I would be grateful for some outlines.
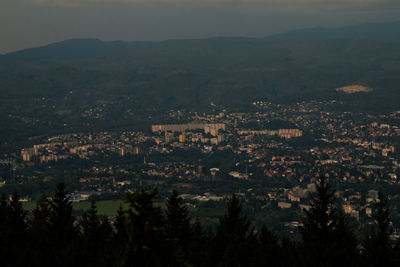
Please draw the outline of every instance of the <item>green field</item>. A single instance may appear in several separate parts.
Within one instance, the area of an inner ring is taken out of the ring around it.
[[[192,218],[200,218],[202,223],[206,225],[213,225],[217,223],[219,217],[223,215],[225,211],[225,202],[219,203],[213,203],[217,206],[208,207],[209,204],[205,203],[200,203],[196,206],[190,205],[187,206],[189,213]],[[104,216],[115,216],[121,204],[125,211],[129,205],[122,200],[103,200],[101,201],[96,201],[96,205],[99,215]],[[83,201],[81,202],[73,202],[73,210],[76,216],[86,211],[90,209],[90,201]],[[36,206],[36,202],[24,202],[23,206],[25,210],[29,211],[33,210]],[[156,202],[155,205],[165,209],[165,203]]]
[[[104,200],[102,201],[97,201],[96,204],[98,212],[99,215],[110,216],[116,215],[120,205],[122,205],[123,208],[127,208],[128,205],[121,200]],[[74,202],[73,205],[73,209],[78,212],[81,211],[87,211],[90,207],[90,201],[83,201],[81,202]],[[36,202],[24,202],[23,205],[24,209],[30,211],[36,207]]]

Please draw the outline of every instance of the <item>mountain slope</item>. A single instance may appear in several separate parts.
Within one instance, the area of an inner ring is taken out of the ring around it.
[[[365,24],[345,27],[337,28],[314,28],[293,30],[287,32],[266,37],[269,40],[322,40],[345,39],[353,39],[374,40],[400,42],[400,20],[395,22],[381,23]]]
[[[166,110],[182,108],[194,110],[208,109],[211,102],[230,108],[246,107],[255,100],[265,100],[277,102],[290,102],[314,99],[335,99],[347,102],[352,110],[399,110],[400,58],[400,46],[394,42],[374,40],[341,39],[329,40],[280,40],[248,38],[210,38],[194,40],[171,40],[162,42],[142,43],[103,42],[96,40],[72,40],[56,44],[9,54],[0,58],[0,121],[1,125],[0,140],[51,132],[103,129],[143,126],[143,121],[162,115]],[[335,88],[357,84],[372,88],[371,92],[353,95],[337,92]]]
[[[56,58],[61,59],[65,58],[72,59],[94,57],[117,53],[123,53],[132,49],[145,46],[152,43],[150,42],[128,42],[118,41],[106,42],[96,39],[72,39],[50,44],[45,46],[37,47],[9,53],[3,56],[3,59],[12,60],[40,60],[46,58]]]

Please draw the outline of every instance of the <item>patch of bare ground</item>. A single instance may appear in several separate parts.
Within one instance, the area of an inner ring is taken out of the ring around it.
[[[360,85],[349,85],[351,86],[346,86],[337,88],[334,90],[339,91],[349,94],[363,92],[367,93],[373,91],[373,88],[368,87]]]

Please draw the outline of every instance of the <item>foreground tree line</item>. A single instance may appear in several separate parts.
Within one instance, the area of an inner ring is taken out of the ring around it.
[[[311,209],[304,212],[303,226],[299,228],[301,239],[297,242],[286,237],[280,238],[265,226],[258,231],[253,230],[251,222],[242,212],[242,207],[238,198],[234,195],[227,201],[227,209],[225,215],[221,217],[215,231],[204,230],[199,221],[191,219],[185,206],[176,191],[172,191],[167,201],[165,211],[153,203],[157,198],[157,191],[137,191],[126,194],[127,209],[120,208],[116,217],[111,224],[106,217],[100,218],[97,213],[96,206],[93,201],[90,209],[77,219],[72,214],[72,202],[68,199],[64,184],[59,184],[51,198],[43,197],[37,202],[37,206],[29,215],[23,208],[15,191],[9,201],[3,195],[0,200],[0,266],[7,266],[400,266],[400,243],[391,241],[390,217],[386,198],[380,193],[375,205],[374,218],[375,222],[366,236],[358,240],[341,211],[336,207],[334,193],[325,179],[321,178],[317,184],[317,191],[311,202]]]

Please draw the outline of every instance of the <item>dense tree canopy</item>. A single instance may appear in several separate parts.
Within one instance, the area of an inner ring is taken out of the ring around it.
[[[300,240],[295,240],[285,237],[279,237],[265,225],[257,232],[244,212],[239,198],[234,193],[227,201],[227,209],[225,215],[221,217],[215,231],[209,230],[205,231],[198,220],[190,217],[182,199],[176,191],[172,191],[163,210],[155,201],[158,197],[158,191],[135,191],[126,195],[127,209],[120,208],[116,217],[108,218],[98,216],[96,203],[92,201],[90,209],[78,218],[72,215],[72,204],[67,195],[65,184],[59,184],[51,198],[44,196],[37,202],[37,207],[29,214],[23,209],[17,191],[8,199],[3,195],[0,199],[0,254],[2,266],[359,266],[398,266],[400,258],[400,243],[391,241],[390,210],[386,199],[381,191],[375,205],[374,217],[375,223],[362,242],[358,241],[346,218],[339,209],[335,201],[334,192],[325,178],[321,178],[317,183],[317,191],[311,202],[311,208],[304,212],[303,224],[300,228]]]

